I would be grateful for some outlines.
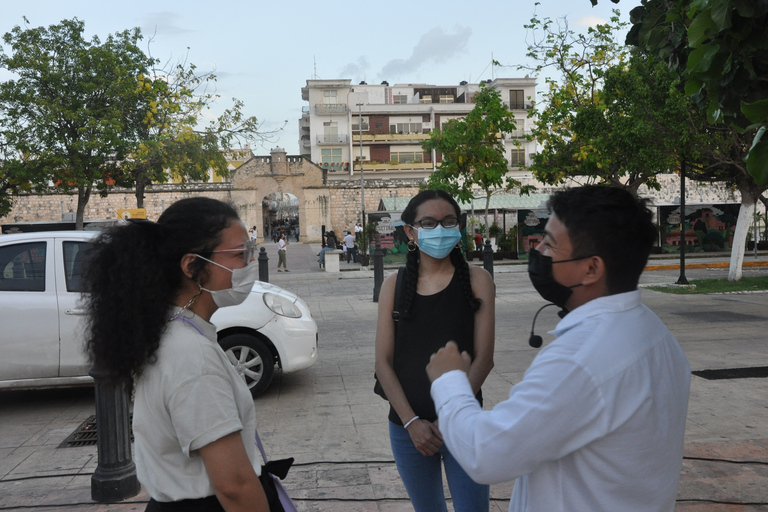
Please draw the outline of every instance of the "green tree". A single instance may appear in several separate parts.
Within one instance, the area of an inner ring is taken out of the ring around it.
[[[502,189],[508,190],[521,186],[520,182],[508,176],[508,162],[505,156],[504,135],[512,133],[516,128],[513,114],[502,101],[500,92],[481,83],[481,90],[473,96],[475,107],[462,119],[451,120],[441,128],[431,131],[430,138],[422,142],[422,147],[428,151],[434,150],[443,157],[436,171],[429,177],[428,186],[445,190],[462,201],[469,202],[473,197],[473,188],[478,187],[486,193],[486,226],[488,226],[488,216],[490,197],[495,190]],[[528,192],[527,188],[520,193]]]
[[[234,98],[232,106],[206,125],[200,126],[203,115],[220,97],[208,91],[218,81],[214,72],[200,73],[194,64],[181,62],[170,70],[154,69],[151,77],[143,75],[138,76],[139,89],[146,92],[146,101],[138,119],[134,120],[138,133],[136,144],[122,165],[124,173],[121,185],[135,187],[138,208],[143,207],[145,190],[152,182],[162,183],[172,179],[182,182],[207,179],[210,170],[221,176],[228,176],[226,155],[233,150],[233,144],[269,141],[278,130],[271,132],[262,132],[257,117],[244,115],[244,103]]]
[[[108,36],[104,44],[95,36],[89,42],[83,38],[84,23],[76,18],[49,27],[27,28],[16,27],[4,35],[3,42],[11,48],[10,55],[0,50],[0,68],[5,68],[17,77],[0,84],[0,131],[12,157],[3,166],[3,172],[11,171],[24,182],[37,185],[36,190],[44,193],[43,183],[50,182],[64,190],[77,190],[77,226],[81,229],[84,211],[94,187],[103,194],[120,174],[118,163],[127,153],[135,139],[135,130],[130,122],[142,97],[137,78],[147,72],[150,62],[137,45],[141,37],[138,29],[128,30]]]
[[[711,122],[719,122],[752,134],[752,144],[744,155],[749,173],[759,185],[768,183],[768,137],[764,136],[768,122],[768,41],[765,35],[768,24],[768,0],[641,0],[641,5],[629,12],[633,26],[627,37],[627,42],[661,58],[684,84],[686,92],[701,108],[705,109]],[[599,0],[591,0],[594,6]]]
[[[541,32],[544,36],[529,47],[529,55],[540,62],[535,71],[551,66],[561,74],[561,82],[548,78],[549,89],[544,95],[545,103],[530,114],[536,118],[531,136],[541,147],[530,168],[538,180],[549,184],[560,184],[577,176],[612,186],[626,188],[635,194],[642,184],[658,189],[657,175],[678,167],[681,155],[688,154],[689,160],[694,158],[693,146],[699,136],[688,121],[691,116],[688,99],[677,90],[663,63],[654,58],[638,54],[629,55],[628,49],[616,43],[614,35],[626,25],[619,22],[618,14],[615,10],[611,22],[588,29],[587,34],[573,34],[564,20],[558,25],[548,19],[540,20],[534,17],[526,27],[536,33]]]

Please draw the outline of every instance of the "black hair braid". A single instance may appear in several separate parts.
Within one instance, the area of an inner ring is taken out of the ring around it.
[[[400,293],[403,293],[402,302],[403,305],[401,314],[404,319],[410,316],[410,308],[417,288],[419,271],[420,250],[417,248],[407,253],[405,274],[403,278],[403,288]],[[395,303],[395,309],[399,305]]]
[[[455,247],[450,254],[451,261],[453,264],[457,272],[466,298],[470,306],[474,312],[479,310],[482,301],[474,296],[471,285],[471,280],[469,266],[463,256],[460,247]]]

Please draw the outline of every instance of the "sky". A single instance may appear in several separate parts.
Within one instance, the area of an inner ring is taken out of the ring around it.
[[[302,107],[309,105],[301,99],[301,89],[308,79],[351,79],[353,83],[421,83],[450,86],[465,80],[472,83],[492,78],[525,76],[526,71],[517,69],[518,64],[533,64],[524,57],[531,36],[523,26],[535,15],[555,19],[566,17],[571,30],[582,32],[589,26],[607,22],[613,9],[620,9],[621,21],[628,21],[628,13],[639,1],[624,0],[619,5],[603,0],[594,8],[589,0],[527,0],[490,0],[480,3],[453,0],[431,1],[389,0],[385,2],[287,0],[242,2],[185,0],[134,0],[123,2],[84,0],[0,0],[0,36],[28,20],[30,27],[47,26],[76,17],[84,22],[86,40],[96,35],[103,41],[108,35],[138,26],[144,34],[143,50],[163,62],[175,63],[184,60],[195,64],[200,71],[213,71],[217,77],[216,92],[221,96],[209,113],[215,116],[232,105],[232,97],[244,102],[246,115],[258,117],[263,131],[281,130],[269,140],[252,149],[257,155],[268,155],[271,148],[283,147],[289,155],[299,155],[298,124]],[[0,69],[0,81],[13,78],[7,71]],[[493,58],[503,67],[490,65]]]

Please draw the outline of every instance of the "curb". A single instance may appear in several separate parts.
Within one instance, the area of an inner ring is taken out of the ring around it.
[[[730,268],[730,262],[711,262],[709,263],[686,263],[685,268],[690,269],[724,268]],[[680,269],[680,264],[669,264],[667,265],[646,265],[645,271],[664,270],[676,270]],[[749,267],[768,267],[768,261],[744,261],[742,264],[742,268]]]

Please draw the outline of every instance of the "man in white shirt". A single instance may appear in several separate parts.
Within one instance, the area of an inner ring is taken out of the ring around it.
[[[347,231],[345,236],[343,240],[346,250],[346,260],[348,264],[352,258],[352,261],[356,261],[355,237],[351,233],[350,231]]]
[[[431,393],[438,412],[441,435],[452,454],[475,481],[488,484],[516,479],[509,510],[532,512],[567,511],[673,512],[681,466],[691,370],[676,340],[655,314],[641,303],[637,284],[657,233],[645,203],[622,189],[592,186],[556,192],[547,204],[551,214],[541,244],[529,254],[529,274],[536,290],[546,299],[568,312],[553,332],[557,338],[538,354],[520,382],[511,389],[509,398],[489,411],[482,411],[473,394],[466,375],[470,359],[450,343],[433,356],[426,370],[433,383]]]

